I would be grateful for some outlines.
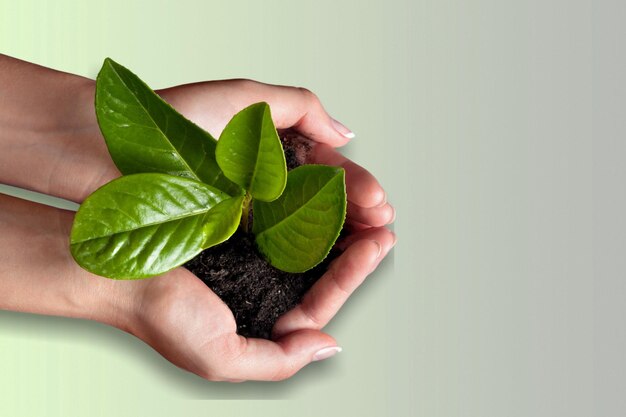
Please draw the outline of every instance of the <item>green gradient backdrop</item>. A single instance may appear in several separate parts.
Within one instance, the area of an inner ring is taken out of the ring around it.
[[[318,94],[330,112],[358,134],[344,152],[379,176],[397,210],[399,243],[393,255],[356,293],[328,329],[345,349],[330,361],[314,364],[288,382],[231,385],[210,383],[178,370],[132,336],[96,323],[0,312],[0,416],[246,415],[246,411],[258,416],[563,416],[624,415],[623,382],[623,286],[617,272],[623,270],[623,168],[619,168],[623,134],[602,133],[597,129],[624,126],[616,109],[621,100],[601,101],[623,90],[623,65],[616,68],[613,61],[623,46],[616,28],[625,9],[618,1],[610,9],[602,2],[557,0],[290,1],[105,1],[0,1],[0,49],[3,53],[66,71],[93,77],[107,55],[135,70],[153,87],[217,78],[247,77],[273,83],[307,86]],[[614,288],[599,283],[602,277],[616,279]],[[600,138],[614,139],[600,147]]]

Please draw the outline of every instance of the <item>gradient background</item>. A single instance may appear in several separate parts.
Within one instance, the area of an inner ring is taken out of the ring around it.
[[[327,329],[345,349],[338,357],[312,365],[287,382],[231,385],[204,381],[172,366],[140,341],[113,328],[91,322],[0,312],[0,416],[247,415],[266,416],[605,416],[626,415],[625,377],[626,213],[625,116],[624,1],[525,0],[249,1],[10,1],[0,0],[0,49],[3,53],[61,70],[93,77],[107,55],[135,71],[154,88],[207,79],[246,77],[272,83],[306,86],[318,94],[330,113],[358,134],[344,152],[377,175],[397,208],[398,245],[390,258],[357,292]]]

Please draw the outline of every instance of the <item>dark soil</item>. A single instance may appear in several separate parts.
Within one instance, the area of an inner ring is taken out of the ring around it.
[[[270,338],[273,326],[279,317],[297,305],[307,291],[319,278],[325,272],[330,261],[339,254],[332,251],[323,263],[308,271],[300,274],[288,273],[272,267],[257,250],[253,236],[239,231],[227,241],[204,251],[184,266],[201,279],[228,305],[235,317],[239,334],[248,337]],[[280,132],[288,167],[292,169],[304,162],[311,148],[307,140],[290,132]]]
[[[327,261],[302,274],[295,274],[281,271],[269,265],[256,248],[253,236],[238,231],[234,236],[222,244],[206,250],[184,266],[200,278],[226,303],[233,313],[236,320],[238,334],[248,337],[270,338],[273,326],[279,317],[297,305],[308,290],[326,270]]]

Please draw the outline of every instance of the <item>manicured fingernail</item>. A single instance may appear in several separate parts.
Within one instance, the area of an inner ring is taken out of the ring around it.
[[[377,248],[377,252],[376,259],[381,255],[382,251],[382,246],[379,242],[375,240],[371,240],[375,245],[376,243]]]
[[[391,223],[395,222],[396,216],[396,211],[394,207],[390,205],[390,207],[392,211],[392,215],[390,220],[389,223]]]
[[[332,119],[332,122],[335,129],[336,130],[345,137],[349,139],[355,138],[355,134],[349,129],[346,126],[334,119]]]
[[[333,346],[335,347],[327,347],[322,349],[315,353],[313,357],[312,361],[320,361],[329,358],[342,351],[342,348],[338,346]]]

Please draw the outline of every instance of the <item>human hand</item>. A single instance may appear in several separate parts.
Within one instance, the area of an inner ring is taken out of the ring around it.
[[[181,268],[161,277],[139,282],[118,282],[91,275],[78,267],[69,254],[67,242],[72,217],[71,213],[24,203],[14,204],[20,209],[5,211],[0,238],[7,241],[0,255],[9,260],[0,271],[0,307],[12,310],[87,318],[111,324],[140,337],[177,365],[211,379],[280,379],[291,375],[311,360],[319,347],[334,347],[334,340],[319,331],[366,276],[389,251],[395,239],[387,229],[378,227],[393,221],[393,208],[387,204],[384,191],[369,173],[341,156],[331,147],[344,144],[351,134],[328,116],[315,96],[307,90],[272,86],[245,80],[233,80],[193,84],[159,91],[162,96],[186,116],[216,136],[234,113],[254,101],[270,102],[277,128],[292,128],[315,140],[310,162],[345,166],[348,194],[348,226],[355,232],[339,244],[345,251],[304,298],[302,304],[281,318],[274,328],[274,342],[240,338],[233,332],[234,320],[225,305],[193,275]],[[93,81],[82,79],[77,82],[68,73],[49,77],[48,70],[40,67],[23,69],[23,63],[8,59],[8,94],[14,107],[7,114],[24,115],[25,119],[13,120],[9,130],[1,130],[0,145],[12,157],[2,163],[0,181],[79,202],[100,186],[120,175],[110,159],[96,123],[93,108]],[[177,326],[167,319],[185,316],[192,318],[190,326]],[[263,359],[273,366],[254,370],[254,358]],[[15,84],[11,78],[12,69],[29,83]],[[196,317],[181,296],[189,298],[198,313]],[[200,329],[224,331],[218,339],[211,339],[213,334]],[[212,356],[211,363],[204,355],[211,352],[224,353],[224,357]],[[33,239],[46,241],[40,245],[24,245]],[[41,91],[49,93],[49,97],[41,97]],[[25,132],[10,129],[25,127]],[[224,345],[232,356],[226,355]]]
[[[245,79],[231,79],[181,85],[156,91],[161,97],[181,113],[217,138],[232,116],[244,108],[254,103],[264,101],[270,105],[273,120],[277,129],[291,129],[316,142],[329,144],[334,147],[345,145],[354,135],[349,129],[331,117],[325,110],[317,96],[306,88],[272,85]]]
[[[376,267],[395,243],[395,236],[384,226],[394,221],[395,210],[386,200],[386,194],[374,177],[366,170],[344,157],[331,146],[345,144],[347,137],[338,137],[332,120],[312,93],[287,87],[274,87],[249,81],[235,80],[178,87],[159,93],[187,117],[217,136],[232,115],[245,106],[258,101],[269,101],[277,127],[294,129],[319,139],[309,143],[310,149],[305,163],[317,163],[343,167],[346,171],[346,181],[348,201],[347,226],[354,232],[338,244],[345,252],[332,263],[329,269],[309,291],[299,305],[281,317],[274,327],[273,340],[249,339],[236,335],[236,327],[232,316],[215,295],[196,279],[188,276],[189,288],[193,285],[199,287],[188,296],[198,300],[198,307],[207,309],[206,314],[194,317],[208,316],[221,311],[223,327],[219,337],[197,341],[192,345],[204,348],[179,350],[179,345],[157,343],[155,347],[173,362],[206,378],[234,380],[249,379],[283,379],[292,375],[312,360],[321,348],[330,353],[336,345],[333,339],[320,331],[330,320],[350,295]],[[156,299],[165,299],[166,308],[160,307],[157,316],[165,311],[178,311],[177,303],[183,298],[172,296],[173,290],[166,285],[164,289],[152,292]],[[214,95],[207,92],[213,88],[227,90],[232,87],[234,93],[220,114],[205,111],[211,107],[210,98],[217,97],[224,101],[224,93]],[[297,105],[301,102],[307,103],[314,111],[304,111]],[[163,330],[158,321],[152,321],[152,332]],[[208,350],[220,352],[215,355],[201,354]],[[323,135],[331,130],[333,135],[329,138]],[[293,101],[293,105],[285,105],[281,98],[288,102]],[[207,308],[217,302],[221,307]],[[186,293],[186,287],[175,287]]]
[[[208,379],[234,381],[248,380],[279,380],[289,377],[315,359],[323,359],[326,354],[337,352],[335,340],[321,331],[351,294],[375,268],[395,244],[395,236],[385,227],[364,227],[364,223],[385,224],[393,220],[383,204],[366,209],[361,207],[348,213],[351,222],[356,217],[359,228],[337,244],[344,252],[332,262],[328,270],[307,293],[301,303],[281,317],[274,327],[272,340],[245,338],[236,334],[236,323],[230,310],[206,285],[185,269],[179,268],[163,276],[151,279],[143,294],[136,334],[174,364]],[[344,167],[348,178],[352,179],[348,188],[348,199],[365,205],[378,204],[376,197],[382,191],[372,175],[325,145],[314,145],[306,162],[330,163]]]
[[[391,223],[395,217],[395,212],[392,206],[387,203],[385,191],[369,172],[346,158],[333,148],[346,144],[354,136],[351,131],[328,115],[318,97],[307,89],[292,87],[271,85],[249,80],[236,79],[204,82],[178,86],[156,91],[160,96],[185,116],[217,138],[234,114],[253,103],[261,101],[269,102],[272,113],[272,117],[277,129],[294,131],[310,141],[311,150],[308,154],[306,163],[315,163],[343,167],[346,171],[346,183],[348,198],[348,226],[359,230],[369,227],[379,227]]]
[[[324,355],[316,358],[318,352],[332,352],[337,345],[334,339],[320,330],[330,320],[352,292],[386,255],[393,245],[394,238],[387,229],[379,228],[369,230],[351,238],[344,253],[332,263],[329,269],[305,296],[303,303],[284,315],[275,326],[273,340],[247,338],[237,335],[235,319],[226,304],[201,281],[185,269],[179,268],[164,275],[150,279],[142,290],[131,332],[146,342],[172,363],[209,380],[233,382],[247,380],[281,380],[291,376],[315,359],[323,359]]]
[[[392,247],[394,238],[386,228],[373,228],[353,234],[340,244],[346,251],[332,263],[327,273],[313,286],[300,305],[282,317],[274,328],[274,340],[248,339],[237,335],[234,317],[226,305],[200,280],[182,267],[158,277],[136,281],[118,281],[94,275],[80,268],[73,260],[68,250],[67,241],[74,213],[6,196],[0,194],[0,309],[88,319],[102,322],[117,327],[142,339],[175,365],[211,380],[277,380],[287,378],[315,359],[318,351],[337,346],[334,339],[320,331],[349,295],[376,266]]]

